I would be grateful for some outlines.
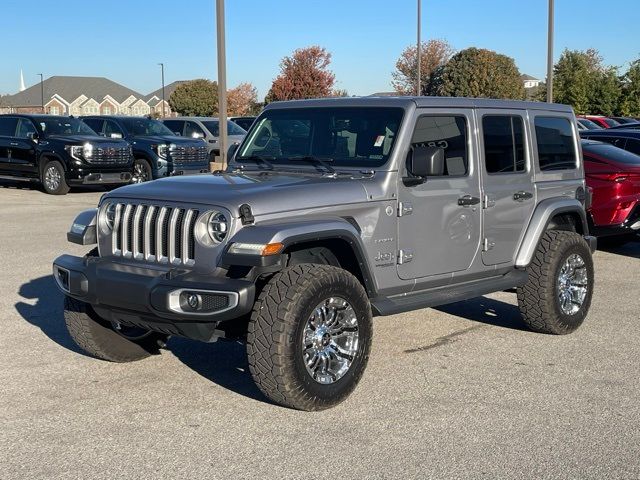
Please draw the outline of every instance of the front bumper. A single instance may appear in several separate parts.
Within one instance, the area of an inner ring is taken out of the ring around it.
[[[92,185],[101,184],[105,185],[120,184],[125,184],[131,182],[132,172],[132,168],[130,164],[115,168],[93,168],[71,169],[66,174],[66,180],[69,185]]]
[[[210,342],[217,337],[216,328],[220,322],[234,319],[249,313],[253,305],[255,294],[255,285],[250,281],[203,275],[179,269],[164,269],[127,265],[96,257],[77,257],[63,254],[53,262],[53,275],[59,288],[67,295],[91,305],[98,315],[108,321],[139,327],[158,332]],[[191,309],[184,300],[191,292],[200,298],[200,309]]]

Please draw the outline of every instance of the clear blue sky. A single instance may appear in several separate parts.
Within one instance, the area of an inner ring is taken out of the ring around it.
[[[21,67],[28,86],[38,81],[37,73],[43,72],[45,76],[64,75],[106,76],[144,94],[160,87],[160,72],[157,62],[165,62],[166,83],[180,79],[216,78],[215,21],[215,0],[166,1],[116,0],[101,2],[90,0],[3,0],[0,9],[0,93],[16,93]],[[258,87],[260,97],[264,96],[277,73],[280,60],[296,48],[316,44],[326,47],[333,55],[332,69],[336,75],[336,86],[356,95],[392,90],[390,81],[395,62],[404,47],[415,42],[416,0],[226,0],[228,86],[248,80]],[[546,0],[423,0],[423,38],[444,38],[459,50],[471,46],[488,48],[513,57],[521,72],[544,79],[546,60]],[[564,48],[577,49],[598,48],[608,64],[626,67],[630,61],[640,56],[640,1],[556,0],[556,59]]]

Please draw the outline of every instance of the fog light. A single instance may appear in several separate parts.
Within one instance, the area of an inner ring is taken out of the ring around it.
[[[56,266],[54,268],[54,277],[60,288],[64,291],[69,292],[69,271],[60,267]]]
[[[189,310],[196,311],[201,309],[202,299],[200,295],[196,293],[187,291],[182,293],[181,298],[181,302],[183,310]]]

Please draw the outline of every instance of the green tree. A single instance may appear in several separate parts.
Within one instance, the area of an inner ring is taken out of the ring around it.
[[[619,111],[622,115],[634,117],[640,117],[640,59],[633,61],[628,70],[622,78],[621,98],[619,104]]]
[[[425,95],[429,90],[429,83],[431,76],[435,70],[445,64],[450,59],[454,52],[453,47],[446,40],[435,39],[421,43],[420,68],[421,90],[421,95]],[[417,76],[417,48],[415,44],[406,48],[399,57],[396,63],[396,69],[392,74],[392,85],[396,92],[402,95],[415,95],[417,86],[416,84]]]
[[[204,79],[197,79],[180,84],[171,95],[169,99],[169,104],[172,110],[176,112],[180,115],[189,116],[215,116],[218,112],[218,103],[217,82]]]
[[[429,84],[429,94],[443,96],[518,99],[525,99],[525,91],[521,76],[512,58],[486,49],[468,48],[457,53],[444,65],[436,69],[432,75]]]
[[[335,76],[328,68],[331,62],[331,54],[325,49],[319,46],[313,46],[295,50],[291,57],[285,57],[280,64],[280,73],[273,82],[271,87],[265,99],[266,103],[283,100],[327,97],[332,96]]]
[[[557,103],[567,104],[572,106],[577,114],[583,114],[590,113],[590,91],[593,87],[592,76],[595,67],[586,52],[565,49],[560,58],[554,67],[553,96],[553,101]]]
[[[617,68],[610,67],[605,70],[597,70],[590,73],[589,107],[589,111],[594,114],[601,114],[607,116],[611,116],[618,112],[619,101],[621,94],[621,85]]]

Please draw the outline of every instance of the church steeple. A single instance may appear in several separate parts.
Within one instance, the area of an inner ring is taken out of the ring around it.
[[[21,68],[20,73],[20,84],[19,91],[21,92],[25,90],[26,88],[24,81],[23,72]]]

